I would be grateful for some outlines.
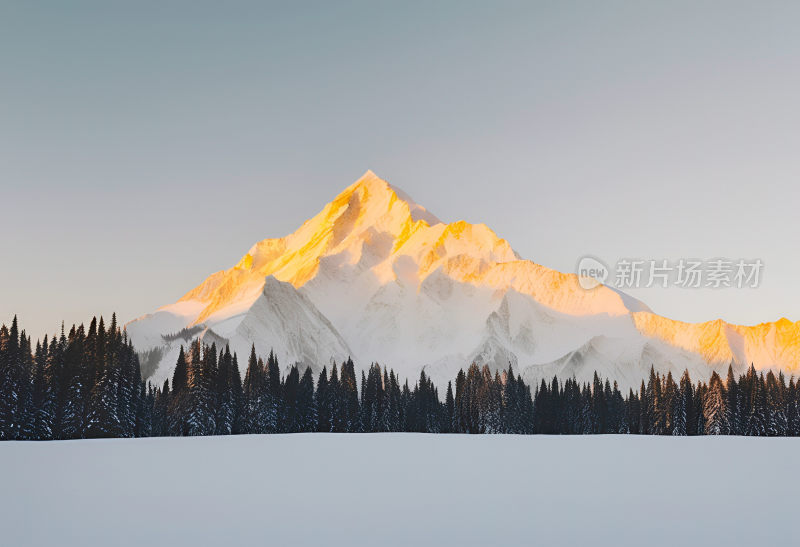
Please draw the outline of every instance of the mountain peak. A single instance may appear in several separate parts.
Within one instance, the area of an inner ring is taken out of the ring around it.
[[[368,169],[362,176],[335,198],[333,203],[350,202],[356,194],[362,209],[378,207],[382,208],[389,204],[399,201],[403,202],[407,205],[413,221],[422,220],[432,226],[443,222],[424,207],[415,202],[405,191],[389,183]]]
[[[352,193],[361,189],[365,189],[375,191],[386,191],[390,189],[388,182],[382,179],[371,170],[368,169],[365,173],[343,191],[340,195]]]
[[[381,182],[385,184],[389,184],[384,180],[382,179],[375,173],[370,169],[367,169],[363,175],[354,183],[354,185],[365,184],[375,181]]]
[[[556,374],[590,381],[593,368],[635,385],[652,364],[678,375],[685,369],[706,379],[712,369],[723,373],[731,362],[796,372],[800,361],[800,325],[787,320],[746,328],[718,321],[690,325],[655,315],[643,303],[604,285],[588,291],[581,288],[574,274],[564,274],[520,258],[507,242],[485,225],[461,221],[444,224],[404,193],[369,170],[290,235],[256,243],[235,267],[214,274],[176,303],[129,325],[132,339],[143,350],[157,348],[163,352],[156,383],[170,376],[181,343],[171,335],[177,332],[211,332],[227,341],[233,350],[247,354],[254,343],[261,353],[274,346],[287,364],[295,361],[318,366],[350,354],[363,365],[378,361],[414,377],[423,366],[441,379],[451,376],[474,357],[503,370],[511,363],[531,369],[522,375],[530,381]]]
[[[343,202],[349,202],[353,195],[358,195],[361,202],[370,201],[374,203],[380,200],[389,200],[393,197],[394,191],[388,182],[378,176],[372,170],[367,170],[364,174],[353,183],[342,191],[334,200],[334,203]]]

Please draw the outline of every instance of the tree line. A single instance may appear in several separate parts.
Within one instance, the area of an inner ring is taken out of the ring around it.
[[[57,439],[321,432],[418,432],[441,433],[577,434],[719,435],[800,436],[800,384],[779,374],[757,372],[752,366],[736,379],[731,365],[724,381],[715,371],[708,382],[692,383],[687,370],[677,383],[670,372],[663,376],[653,370],[639,389],[623,395],[616,384],[595,374],[591,383],[580,384],[573,378],[540,383],[533,391],[513,369],[491,372],[488,366],[471,365],[449,382],[443,398],[424,370],[412,387],[393,372],[375,363],[358,378],[352,359],[323,368],[315,378],[310,368],[290,367],[284,376],[273,352],[262,360],[252,347],[242,379],[237,355],[226,348],[194,341],[185,349],[181,346],[172,378],[157,387],[142,379],[137,353],[113,316],[107,328],[102,317],[91,321],[88,329],[81,325],[32,345],[31,338],[18,325],[16,316],[9,327],[0,326],[0,439]]]

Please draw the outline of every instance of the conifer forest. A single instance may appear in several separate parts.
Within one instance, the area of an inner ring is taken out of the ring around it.
[[[34,440],[254,434],[309,432],[397,432],[499,434],[598,434],[800,436],[800,383],[771,372],[758,372],[752,367],[737,377],[730,366],[724,379],[714,371],[708,382],[694,382],[686,371],[679,379],[652,371],[638,389],[622,393],[612,379],[595,376],[592,384],[579,384],[572,378],[556,378],[531,387],[511,368],[494,372],[474,364],[461,369],[442,394],[423,371],[413,382],[376,363],[358,375],[352,359],[322,367],[317,375],[309,368],[287,367],[284,372],[275,355],[259,356],[252,348],[241,378],[239,357],[228,349],[194,342],[181,349],[171,380],[157,386],[143,380],[137,352],[113,316],[107,325],[102,317],[69,329],[34,343],[14,318],[10,325],[0,327],[0,440]]]

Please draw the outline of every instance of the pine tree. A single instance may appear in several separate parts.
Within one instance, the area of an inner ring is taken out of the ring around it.
[[[448,382],[445,401],[446,411],[446,417],[443,432],[451,432],[454,430],[455,416],[455,402],[452,387],[452,382]]]
[[[610,415],[612,416],[612,423],[613,427],[609,430],[609,433],[624,434],[630,433],[630,429],[626,417],[625,401],[619,389],[616,380],[611,391]]]
[[[161,388],[156,390],[153,396],[153,409],[152,436],[165,436],[169,435],[169,423],[168,412],[170,397],[169,381],[165,380]]]
[[[216,383],[217,410],[216,415],[216,434],[221,435],[237,434],[241,431],[241,414],[243,394],[241,381],[237,362],[230,352],[230,348],[226,345],[225,350],[220,353]]]
[[[466,386],[466,376],[462,368],[456,375],[456,384],[454,418],[454,424],[453,431],[459,433],[464,433],[468,432],[468,422],[469,418],[468,407],[468,396]]]
[[[634,393],[632,388],[629,388],[629,393],[626,400],[627,406],[627,421],[631,434],[641,434],[639,422],[641,413],[639,396]],[[570,432],[574,434],[574,431]]]
[[[314,382],[312,372],[310,367],[306,367],[298,387],[297,403],[299,412],[299,431],[308,432],[313,432],[317,430],[317,410],[314,395]]]
[[[64,421],[64,412],[67,390],[69,379],[67,376],[66,361],[66,351],[68,344],[65,332],[64,322],[62,322],[60,334],[57,339],[53,337],[48,355],[47,372],[52,391],[53,405],[53,439],[59,439],[64,438],[61,428]]]
[[[733,361],[728,368],[727,377],[725,386],[727,397],[727,418],[729,430],[729,434],[738,435],[742,433],[741,407],[739,389],[733,371]]]
[[[359,400],[357,384],[353,360],[349,358],[342,364],[341,375],[339,382],[340,404],[340,410],[343,414],[342,418],[344,431],[351,432],[355,432],[359,430]]]
[[[654,435],[662,435],[666,433],[666,410],[662,390],[662,383],[659,373],[654,373],[654,369],[651,365],[651,373],[647,388],[648,390],[648,400],[651,407],[649,412],[651,419],[651,429],[650,433]]]
[[[138,357],[127,336],[121,336],[119,332],[108,331],[107,336],[113,336],[112,350],[109,354],[107,359],[110,366],[114,366],[120,368],[120,377],[118,389],[118,404],[120,420],[124,437],[131,437],[136,435],[137,427],[137,413],[141,415],[141,407],[143,403],[140,399],[142,388],[141,370]],[[112,320],[112,325],[116,324],[115,316]]]
[[[705,397],[703,409],[703,414],[705,425],[705,433],[711,435],[723,435],[728,433],[728,413],[726,401],[726,393],[720,377],[716,372],[713,372],[708,385],[708,391]]]
[[[386,387],[383,431],[400,431],[402,426],[403,417],[402,398],[401,390],[398,379],[393,370],[390,370],[388,374],[384,368],[384,384]]]
[[[89,375],[86,371],[87,366],[84,349],[86,340],[83,324],[76,328],[74,326],[70,331],[64,356],[64,362],[65,388],[61,402],[59,429],[60,433],[59,438],[66,439],[75,439],[83,437],[85,420],[84,415],[85,404],[93,384],[84,384],[85,380]]]
[[[298,406],[298,395],[300,380],[299,373],[297,365],[293,365],[290,369],[283,384],[283,410],[282,423],[280,429],[283,432],[292,433],[300,431],[300,412]]]
[[[767,434],[769,418],[765,384],[763,376],[756,376],[754,370],[752,376],[750,410],[745,435],[752,436],[763,436]]]
[[[99,369],[99,378],[91,390],[87,424],[86,436],[90,438],[117,438],[123,436],[123,428],[118,411],[118,400],[121,371],[117,364],[106,366]]]
[[[678,390],[673,400],[673,413],[672,434],[676,436],[685,436],[689,434],[690,426],[689,414],[692,406],[692,386],[688,371],[689,370],[685,370],[680,380],[680,384]]]
[[[213,387],[216,380],[216,346],[203,350],[199,340],[193,343],[191,347],[191,356],[187,371],[187,385],[186,398],[187,402],[186,423],[186,435],[195,436],[212,435],[216,430],[216,411]]]
[[[652,414],[652,394],[645,385],[644,381],[642,381],[639,392],[639,407],[640,411],[639,420],[639,434],[646,435],[652,434],[651,422]],[[651,383],[654,378],[654,371],[651,367],[650,377]]]
[[[50,374],[47,335],[42,343],[37,343],[35,358],[35,367],[32,390],[32,401],[34,414],[33,433],[33,439],[48,440],[53,438],[55,407],[54,388]]]
[[[231,365],[228,370],[228,376],[229,378],[228,385],[231,392],[232,408],[232,425],[231,434],[240,434],[245,432],[244,420],[245,410],[245,400],[243,386],[238,361],[238,357],[235,352],[232,357]]]
[[[169,405],[167,409],[167,434],[173,436],[183,436],[187,434],[188,430],[188,407],[189,397],[188,392],[189,388],[188,383],[188,366],[183,346],[181,344],[178,356],[175,369],[173,373],[172,388],[169,399]]]
[[[264,385],[266,389],[263,398],[264,409],[262,411],[264,415],[264,422],[263,427],[266,432],[272,433],[281,431],[282,427],[282,422],[285,418],[285,411],[283,408],[283,396],[279,364],[277,358],[271,349],[265,368],[266,379]]]
[[[787,419],[784,405],[785,397],[785,385],[783,376],[781,375],[779,380],[771,370],[766,376],[765,391],[767,423],[766,434],[770,436],[785,436],[787,431]]]
[[[671,371],[668,372],[664,380],[661,394],[662,398],[661,404],[664,426],[662,433],[666,435],[672,435],[675,424],[675,401],[678,396],[678,387],[673,378]]]
[[[317,431],[322,432],[331,432],[333,426],[331,412],[331,398],[327,372],[327,368],[323,367],[318,377],[317,388],[314,396],[317,415]]]
[[[595,370],[593,377],[591,398],[592,402],[591,406],[592,410],[592,433],[607,433],[607,423],[608,419],[607,412],[607,407],[603,384]]]
[[[337,365],[335,362],[331,371],[328,388],[330,400],[331,431],[336,433],[347,432],[346,414],[344,408],[344,399],[340,384]]]
[[[25,335],[24,331],[20,332],[16,315],[10,328],[7,332],[4,325],[0,338],[0,351],[4,356],[0,364],[0,439],[23,439],[30,438],[33,433],[32,418],[33,414],[32,383],[32,358],[30,346],[30,339]]]
[[[267,388],[264,368],[262,363],[257,359],[254,346],[253,345],[248,361],[248,365],[243,384],[244,405],[243,416],[243,432],[253,434],[266,433],[266,407]]]
[[[151,387],[143,382],[141,382],[137,408],[137,417],[135,433],[135,437],[148,437],[152,436],[153,425],[154,393]]]
[[[4,440],[11,439],[13,434],[13,412],[16,387],[13,382],[12,363],[13,358],[11,348],[12,343],[9,330],[4,323],[0,328],[0,440]]]
[[[800,415],[798,405],[798,388],[794,378],[791,376],[786,394],[786,402],[785,400],[787,415],[787,436],[798,436],[800,433]]]

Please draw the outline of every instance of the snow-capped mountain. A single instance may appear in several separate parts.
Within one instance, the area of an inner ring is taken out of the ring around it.
[[[713,370],[724,371],[732,361],[738,370],[750,365],[794,372],[800,361],[800,324],[784,320],[748,328],[719,321],[692,325],[657,316],[638,300],[603,285],[590,290],[582,289],[575,274],[563,274],[522,258],[486,225],[441,221],[401,191],[369,171],[289,236],[257,242],[233,268],[213,274],[177,302],[127,324],[127,330],[138,350],[149,354],[152,381],[161,382],[172,374],[179,346],[197,337],[227,345],[243,357],[254,343],[260,355],[274,350],[284,367],[296,362],[318,371],[325,364],[352,356],[359,367],[379,362],[413,381],[423,367],[435,381],[443,384],[471,362],[507,369],[510,362],[530,382],[573,375],[581,381],[590,379],[594,371],[620,382],[622,388],[637,386],[651,366],[678,375],[688,368],[693,378],[707,378]]]

